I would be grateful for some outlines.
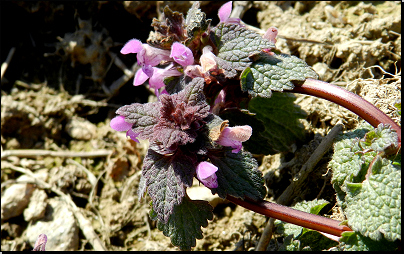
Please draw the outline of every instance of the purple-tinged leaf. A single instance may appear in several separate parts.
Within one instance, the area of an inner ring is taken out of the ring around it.
[[[147,103],[145,104],[135,103],[128,105],[123,106],[116,111],[116,115],[117,114],[125,117],[125,121],[135,125],[132,130],[135,133],[139,133],[139,138],[143,139],[147,139],[153,136],[153,129],[159,118],[159,109],[161,106],[161,102],[156,102],[152,103]]]
[[[218,53],[216,59],[220,68],[224,68],[226,77],[231,78],[237,75],[236,71],[241,71],[250,66],[252,62],[249,56],[254,54],[258,54],[261,50],[275,48],[275,44],[263,38],[258,34],[239,25],[227,23],[220,23],[219,25],[212,29],[211,38],[215,43],[218,48]]]
[[[154,129],[154,133],[150,140],[153,142],[157,142],[163,146],[170,149],[174,145],[183,145],[194,142],[199,128],[202,124],[202,120],[209,115],[209,106],[206,102],[203,92],[203,78],[195,78],[181,91],[179,93],[171,95],[161,95],[160,98],[161,105],[160,112],[160,117],[158,123]]]
[[[180,247],[181,250],[189,250],[196,245],[196,239],[202,239],[203,237],[202,231],[200,227],[206,227],[208,224],[208,220],[213,220],[213,208],[207,201],[195,200],[191,200],[186,196],[184,196],[182,204],[174,206],[174,210],[167,223],[158,222],[157,226],[160,231],[163,231],[163,235],[170,237],[173,245]],[[152,209],[150,212],[150,216],[152,220],[157,220],[157,213]]]
[[[153,209],[157,214],[158,220],[166,224],[173,211],[175,205],[181,204],[183,198],[186,194],[185,188],[192,186],[193,178],[195,172],[197,160],[195,154],[186,154],[179,149],[171,156],[164,156],[150,149],[149,149],[143,163],[142,174],[145,180],[145,185],[153,203]]]

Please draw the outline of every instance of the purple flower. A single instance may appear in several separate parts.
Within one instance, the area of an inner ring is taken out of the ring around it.
[[[217,177],[215,173],[218,169],[219,168],[210,163],[206,161],[202,161],[204,162],[200,162],[196,169],[197,178],[207,187],[210,188],[217,188],[218,186]]]
[[[194,63],[194,57],[192,52],[189,48],[182,44],[178,42],[175,42],[172,44],[170,58],[171,56],[174,60],[176,62],[184,67],[185,67]]]
[[[224,128],[216,142],[221,145],[224,146],[229,146],[233,148],[232,152],[237,153],[241,150],[242,146],[242,142],[246,141],[251,137],[252,133],[252,128],[248,125],[242,125],[244,126],[226,127]]]
[[[139,65],[143,67],[146,66],[154,66],[158,65],[161,61],[168,61],[172,60],[170,57],[170,53],[168,50],[164,50],[152,47],[147,44],[142,44],[140,40],[134,39],[130,39],[124,46],[120,51],[122,54],[137,53],[137,61]]]
[[[276,43],[276,37],[278,33],[278,29],[275,27],[270,27],[263,36],[264,39],[268,39],[271,42]]]
[[[139,134],[133,132],[132,129],[132,124],[125,121],[125,117],[123,116],[116,116],[111,120],[110,125],[111,128],[117,131],[127,131],[126,136],[128,136],[134,141],[138,143],[139,143],[139,140],[137,140],[137,137]]]
[[[47,236],[44,234],[40,234],[37,239],[34,245],[34,247],[33,251],[45,251],[45,249],[47,241]]]
[[[218,12],[218,15],[221,23],[232,23],[239,24],[240,26],[240,21],[242,21],[238,18],[229,18],[232,11],[232,1],[230,1],[221,6]]]
[[[146,80],[150,78],[149,83],[150,87],[155,89],[156,91],[156,96],[158,96],[158,89],[162,88],[165,84],[164,83],[164,78],[169,77],[176,76],[180,76],[182,75],[175,67],[174,68],[172,63],[163,69],[155,67],[151,67],[151,70],[148,71],[148,73],[145,73],[143,69],[140,69],[136,72],[133,85],[136,86],[142,85]]]

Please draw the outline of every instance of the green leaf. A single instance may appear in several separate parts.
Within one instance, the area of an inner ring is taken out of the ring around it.
[[[284,241],[284,246],[281,248],[288,250],[315,250],[319,251],[338,245],[334,240],[329,239],[316,231],[292,224],[279,221],[275,221],[275,225],[277,225],[277,233],[283,234],[288,241]],[[302,211],[307,212],[318,215],[321,210],[330,203],[326,200],[320,199],[321,200],[303,201],[295,204],[292,208]]]
[[[218,167],[218,171],[216,173],[218,184],[218,188],[212,189],[211,188],[212,194],[217,193],[221,198],[225,199],[228,194],[234,197],[243,199],[247,197],[254,200],[260,200],[264,198],[266,194],[266,190],[264,186],[264,181],[262,176],[262,172],[258,170],[258,165],[256,161],[249,152],[242,151],[238,153],[232,153],[231,148],[226,150],[218,150],[210,151],[208,156],[211,161],[211,163]]]
[[[397,133],[393,130],[391,128],[389,125],[384,124],[380,123],[378,127],[368,132],[365,136],[363,140],[364,140],[362,144],[363,144],[374,150],[378,152],[380,152],[384,151],[388,149],[393,149],[397,147],[398,145],[398,137]]]
[[[145,180],[145,186],[141,186],[144,190],[147,186],[148,193],[153,201],[153,209],[157,214],[159,221],[167,222],[173,211],[174,206],[181,203],[186,192],[185,188],[192,186],[193,176],[195,174],[196,164],[196,159],[194,154],[186,154],[179,148],[174,155],[170,156],[162,155],[150,149],[149,149],[143,163],[142,174]]]
[[[291,150],[291,145],[295,143],[295,142],[304,138],[304,126],[297,120],[300,118],[306,118],[306,113],[301,108],[293,103],[296,98],[293,94],[285,93],[277,93],[270,99],[266,98],[256,97],[249,102],[248,110],[253,113],[256,113],[256,118],[263,122],[265,130],[259,134],[266,138],[261,140],[261,146],[267,146],[267,150],[270,150],[270,154],[289,151]]]
[[[397,249],[396,243],[389,242],[384,238],[380,241],[375,241],[356,232],[349,231],[347,232],[343,232],[340,239],[340,243],[338,249],[342,251],[393,251]]]
[[[263,39],[260,35],[244,27],[237,24],[221,23],[216,27],[212,28],[211,38],[218,48],[217,59],[218,65],[226,71],[225,76],[229,78],[236,76],[237,72],[234,70],[242,71],[251,64],[251,60],[248,56],[259,53],[263,49],[268,49],[275,48],[275,45],[267,39]]]
[[[337,192],[337,200],[339,205],[343,210],[348,220],[348,224],[352,229],[373,240],[379,241],[384,238],[390,241],[394,241],[401,238],[401,169],[393,163],[400,159],[399,165],[401,162],[400,157],[393,158],[395,161],[385,158],[380,157],[384,148],[389,149],[394,142],[395,134],[382,126],[374,129],[367,124],[359,126],[357,130],[346,133],[337,138],[338,142],[334,146],[334,154],[332,159],[329,164],[333,174],[332,179],[333,186]],[[364,136],[366,131],[366,137],[361,140],[358,139]]]
[[[269,53],[261,52],[256,56],[253,57],[258,59],[248,68],[245,69],[241,75],[241,87],[243,91],[248,91],[249,94],[254,97],[258,96],[268,98],[272,97],[272,91],[292,90],[295,87],[291,81],[303,81],[307,78],[313,78],[317,80],[318,76],[313,69],[302,60],[294,56],[283,54],[278,55],[272,52]]]
[[[396,101],[394,105],[395,108],[397,109],[396,114],[401,117],[401,101]]]
[[[202,239],[203,237],[201,227],[206,227],[208,224],[208,220],[213,220],[213,208],[207,201],[191,200],[185,195],[181,204],[174,207],[174,210],[167,223],[162,223],[159,219],[157,225],[158,229],[163,232],[164,235],[171,238],[171,243],[176,246],[180,247],[181,250],[190,250],[191,248],[196,246],[196,239]],[[150,216],[153,220],[157,220],[158,214],[152,209],[150,212]]]
[[[356,189],[352,191],[349,187],[346,198],[347,207],[345,211],[348,219],[348,223],[354,231],[358,231],[363,235],[377,241],[382,239],[382,234],[388,241],[393,241],[397,239],[401,239],[401,171],[394,167],[388,159],[379,159],[383,162],[375,165],[378,169],[373,168],[373,173],[370,175],[368,180],[364,180],[360,189]]]

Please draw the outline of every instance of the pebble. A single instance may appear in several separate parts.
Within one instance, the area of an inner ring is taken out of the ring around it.
[[[47,238],[46,250],[53,251],[74,251],[78,250],[79,240],[78,235],[79,229],[74,216],[64,201],[63,201],[58,197],[49,199],[44,218],[35,222],[35,223],[29,225],[26,231],[26,238],[33,247],[37,239],[40,234],[45,234]]]
[[[45,214],[47,203],[47,195],[45,191],[43,190],[35,189],[32,195],[28,206],[24,211],[23,213],[25,221],[29,222],[29,221],[33,220],[37,220],[42,218],[46,215]]]

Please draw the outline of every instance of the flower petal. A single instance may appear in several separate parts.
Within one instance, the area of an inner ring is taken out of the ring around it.
[[[203,49],[203,53],[200,58],[200,62],[202,67],[202,72],[205,73],[213,69],[215,69],[217,68],[216,57],[211,51],[212,51],[212,47],[210,46],[205,46]]]
[[[121,50],[120,53],[122,54],[137,53],[141,51],[143,47],[141,41],[137,39],[132,39],[128,41]]]
[[[157,66],[162,61],[168,61],[172,60],[170,57],[170,51],[166,50],[164,50],[152,47],[147,44],[143,44],[143,49],[137,54],[137,58],[138,64],[142,66],[145,65]]]
[[[133,84],[134,86],[138,86],[143,84],[149,77],[150,76],[147,76],[143,71],[141,67],[136,73],[135,76]]]
[[[194,58],[192,52],[189,48],[182,44],[178,42],[174,42],[172,45],[171,50],[170,57],[174,59],[174,61],[183,66],[184,67],[190,65],[194,63]]]
[[[165,85],[164,82],[164,78],[169,77],[176,76],[180,76],[183,74],[174,68],[172,68],[173,66],[171,63],[170,65],[163,69],[153,67],[154,70],[153,75],[150,79],[149,82],[150,87],[155,89],[159,89]]]
[[[228,127],[224,128],[221,134],[223,137],[238,141],[244,142],[248,140],[251,137],[252,133],[252,128],[248,125],[244,125],[242,126]]]
[[[219,15],[220,22],[225,22],[229,17],[231,13],[232,9],[232,1],[230,1],[221,6],[218,12],[218,17]]]
[[[276,37],[278,33],[278,29],[275,27],[270,27],[263,36],[264,39],[268,39],[271,42],[276,43]]]
[[[137,136],[138,136],[140,135],[132,131],[132,129],[129,129],[126,134],[126,136],[128,136],[134,141],[138,143],[139,143],[139,139],[138,141]]]
[[[213,164],[206,161],[200,162],[196,169],[197,178],[206,186],[210,188],[218,188],[217,177],[215,173],[218,169],[219,168],[213,165]]]
[[[125,117],[120,115],[113,118],[110,123],[110,127],[115,130],[118,131],[125,131],[129,130],[132,126],[134,124],[128,123],[125,121]]]

